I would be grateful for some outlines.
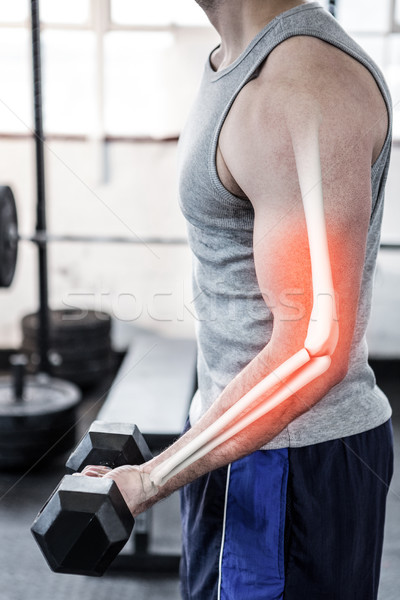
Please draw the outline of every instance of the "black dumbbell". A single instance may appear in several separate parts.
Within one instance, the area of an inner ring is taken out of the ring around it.
[[[33,534],[51,569],[55,572],[95,576],[101,576],[118,554],[129,538],[134,524],[134,520],[115,482],[110,479],[66,475],[40,511],[31,528]],[[126,464],[139,465],[151,459],[152,455],[141,433],[135,425],[95,421],[92,425],[66,463],[69,472],[79,472],[89,464],[104,465],[114,468]]]

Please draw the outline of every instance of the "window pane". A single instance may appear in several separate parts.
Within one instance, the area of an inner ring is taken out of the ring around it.
[[[172,34],[168,32],[111,32],[106,35],[105,46],[105,122],[106,132],[113,135],[146,135],[161,137],[179,134],[186,119],[199,85],[206,60],[209,52],[218,42],[218,36],[211,28],[194,30],[182,28]]]
[[[96,111],[95,80],[95,36],[93,32],[77,31],[47,30],[42,33],[43,55],[44,122],[45,131],[68,133],[86,133],[92,131],[95,125]]]
[[[83,24],[89,20],[89,0],[41,0],[40,7],[40,16],[42,21],[52,23]]]
[[[165,0],[148,0],[144,2],[141,0],[112,0],[111,9],[112,20],[118,24],[134,24],[165,25],[170,22],[170,3]]]
[[[327,11],[329,7],[329,0],[319,0],[319,2]],[[337,2],[336,3],[337,5]]]
[[[389,30],[390,24],[390,14],[391,0],[380,0],[379,3],[374,0],[338,0],[337,13],[337,17],[342,26],[349,31],[358,31],[385,32]]]
[[[0,79],[1,83],[0,108],[0,132],[8,132],[29,133],[32,126],[32,111],[31,107],[33,103],[31,85],[30,35],[25,29],[2,29],[0,39]]]
[[[371,35],[365,34],[359,35],[355,34],[357,35],[352,35],[353,38],[367,53],[377,64],[382,70],[384,68],[385,60],[386,41],[385,36],[381,35]]]
[[[106,35],[105,45],[105,123],[107,132],[117,134],[155,135],[167,126],[166,101],[167,91],[165,77],[166,64],[173,41],[172,34],[165,32],[160,33],[152,32],[112,32]]]
[[[180,25],[202,25],[211,26],[204,12],[194,0],[176,0],[172,5],[174,6],[173,17],[173,22]]]
[[[395,21],[397,25],[400,25],[400,2],[399,0],[395,0],[395,10],[394,15]]]
[[[131,25],[169,25],[173,23],[181,25],[208,25],[209,23],[202,9],[192,0],[147,0],[147,3],[142,0],[111,0],[111,15],[112,19],[116,24]]]
[[[388,85],[389,85],[392,97],[394,118],[393,125],[393,138],[400,139],[400,34],[394,34],[390,36],[389,43],[389,54],[388,63],[384,71]]]
[[[28,6],[28,0],[0,0],[0,22],[10,23],[23,21],[27,19],[29,14]]]

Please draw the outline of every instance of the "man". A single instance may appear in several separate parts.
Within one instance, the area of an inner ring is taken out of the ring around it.
[[[272,600],[368,600],[377,598],[386,496],[392,473],[391,410],[368,365],[365,338],[391,145],[391,104],[386,84],[374,63],[318,3],[293,0],[198,0],[221,37],[221,45],[211,53],[196,103],[180,142],[180,193],[182,210],[187,219],[194,264],[194,292],[197,315],[199,389],[192,403],[187,432],[166,451],[141,467],[123,467],[107,473],[100,467],[86,468],[87,475],[112,477],[118,484],[134,516],[177,489],[182,488],[183,559],[180,572],[183,599]],[[317,122],[324,208],[332,275],[338,312],[339,336],[328,370],[265,415],[156,487],[150,473],[209,427],[255,385],[304,346],[312,315],[313,278],[298,169],[310,122]]]

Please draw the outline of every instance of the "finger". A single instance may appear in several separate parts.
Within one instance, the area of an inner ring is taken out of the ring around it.
[[[91,470],[105,473],[111,470],[111,468],[105,465],[87,465],[83,470],[82,472],[84,472],[87,470]]]
[[[81,475],[95,477],[101,477],[103,476],[111,470],[109,467],[98,465],[100,466],[93,465],[89,465],[85,467],[81,473],[75,473],[75,475]]]

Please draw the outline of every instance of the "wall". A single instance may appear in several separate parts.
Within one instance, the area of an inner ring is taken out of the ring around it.
[[[176,173],[176,143],[111,143],[101,153],[96,145],[85,142],[58,142],[49,143],[46,150],[47,180],[48,228],[52,233],[103,234],[130,236],[186,236],[185,223],[177,204]],[[92,307],[111,312],[119,323],[136,323],[176,335],[193,335],[193,319],[190,313],[190,255],[187,246],[110,245],[61,243],[49,245],[50,303],[51,307],[72,306]],[[15,280],[10,290],[0,290],[0,346],[19,344],[19,322],[22,316],[37,307],[37,284],[36,253],[33,244],[22,242],[20,246],[20,254]],[[0,182],[11,185],[16,197],[20,219],[20,231],[27,234],[34,229],[34,167],[33,144],[29,141],[8,141],[0,141]],[[100,162],[106,153],[107,182],[99,182]]]

